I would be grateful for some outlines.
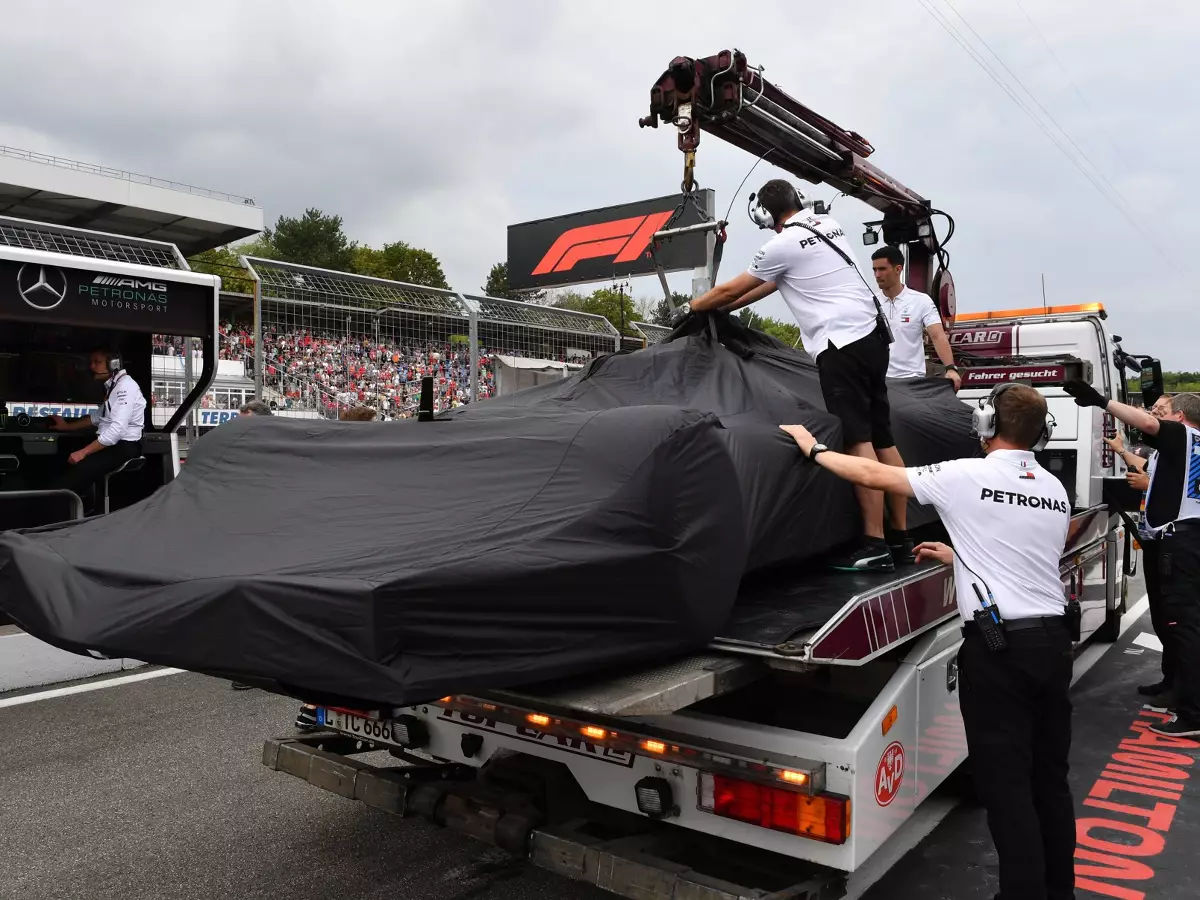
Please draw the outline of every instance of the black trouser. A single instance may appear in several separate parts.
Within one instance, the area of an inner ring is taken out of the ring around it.
[[[1072,645],[1065,624],[1053,621],[1037,628],[1008,631],[1008,648],[990,652],[979,633],[968,626],[959,655],[962,712],[971,764],[978,795],[986,810],[988,824],[999,858],[1001,900],[1068,900],[1073,897],[1075,834],[1074,806],[1067,780],[1071,729],[1071,704],[1068,693],[1072,674]]]
[[[67,463],[68,468],[48,484],[49,489],[60,489],[71,490],[81,497],[86,507],[94,509],[89,502],[89,496],[96,483],[106,475],[114,471],[127,461],[141,455],[141,443],[137,441],[121,441],[116,444],[94,452],[78,463],[73,465]]]
[[[1161,663],[1163,681],[1170,687],[1174,682],[1176,667],[1174,641],[1167,624],[1161,585],[1159,550],[1160,541],[1148,539],[1140,541],[1143,557],[1142,561],[1152,626],[1163,647]]]
[[[1163,604],[1163,616],[1174,655],[1175,670],[1174,685],[1176,697],[1175,712],[1186,722],[1200,724],[1200,524],[1176,524],[1174,534],[1164,534],[1159,540],[1159,571]]]

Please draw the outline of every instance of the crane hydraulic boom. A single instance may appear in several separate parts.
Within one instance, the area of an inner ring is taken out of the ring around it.
[[[678,145],[685,158],[682,190],[686,195],[695,189],[695,161],[701,130],[765,159],[792,174],[814,184],[825,183],[883,213],[883,220],[866,224],[882,226],[885,242],[908,246],[907,284],[914,289],[932,294],[946,322],[954,320],[954,283],[944,264],[934,276],[933,269],[939,249],[930,217],[934,211],[929,201],[865,160],[875,149],[867,139],[817,114],[763,78],[761,69],[750,66],[743,52],[726,50],[706,58],[676,57],[651,89],[650,114],[639,120],[640,127],[657,127],[660,121],[670,123],[678,130]]]

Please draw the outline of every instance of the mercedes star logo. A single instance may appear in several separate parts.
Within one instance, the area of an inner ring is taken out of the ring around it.
[[[29,306],[42,311],[52,310],[64,300],[67,293],[67,279],[65,273],[57,267],[28,263],[21,266],[17,276],[18,290],[21,297]]]

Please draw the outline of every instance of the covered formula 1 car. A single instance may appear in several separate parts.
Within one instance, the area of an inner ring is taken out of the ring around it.
[[[700,646],[720,632],[748,572],[819,557],[858,532],[857,509],[851,488],[802,458],[778,424],[801,421],[829,446],[840,446],[840,423],[822,409],[815,367],[807,356],[722,316],[697,321],[664,345],[598,359],[576,377],[454,411],[431,422],[361,423],[246,417],[224,424],[195,445],[183,475],[143,503],[96,520],[0,536],[0,605],[27,631],[69,651],[135,658],[236,679],[316,701],[401,706],[456,692],[520,685],[666,656]],[[922,379],[895,388],[897,442],[910,463],[921,464],[973,453],[969,412],[942,379]]]

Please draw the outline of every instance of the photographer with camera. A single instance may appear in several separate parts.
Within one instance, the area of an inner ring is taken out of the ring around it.
[[[1159,541],[1153,529],[1148,526],[1145,513],[1146,496],[1149,486],[1149,471],[1158,454],[1152,450],[1144,457],[1125,447],[1122,437],[1118,434],[1112,438],[1105,438],[1105,442],[1127,465],[1126,481],[1131,488],[1142,494],[1142,514],[1137,533],[1142,552],[1143,571],[1153,631],[1162,643],[1161,680],[1137,686],[1138,693],[1150,698],[1150,702],[1157,706],[1173,707],[1175,701],[1173,690],[1176,668],[1174,644],[1168,631],[1159,575]],[[1177,421],[1170,397],[1163,395],[1153,405],[1149,412],[1156,418]]]
[[[1161,597],[1164,652],[1169,643],[1175,667],[1173,685],[1160,685],[1164,689],[1174,687],[1173,720],[1151,726],[1152,732],[1179,737],[1200,737],[1200,594],[1200,394],[1182,393],[1171,398],[1171,413],[1161,419],[1147,411],[1106,398],[1084,381],[1069,381],[1063,386],[1079,406],[1100,408],[1143,434],[1143,440],[1157,451],[1148,468],[1149,477],[1144,522],[1157,545],[1157,573]]]
[[[1033,456],[1048,443],[1054,426],[1044,397],[1032,387],[1011,383],[997,387],[973,412],[974,426],[987,457],[954,460],[908,470],[830,451],[801,426],[782,426],[811,462],[857,485],[909,497],[936,508],[954,546],[926,542],[915,547],[918,561],[934,560],[953,565],[964,638],[959,657],[962,713],[973,773],[999,858],[1001,898],[1005,900],[1068,900],[1074,896],[1075,815],[1067,777],[1071,730],[1072,637],[1079,627],[1078,604],[1067,604],[1058,568],[1066,545],[1071,512],[1065,488]]]

